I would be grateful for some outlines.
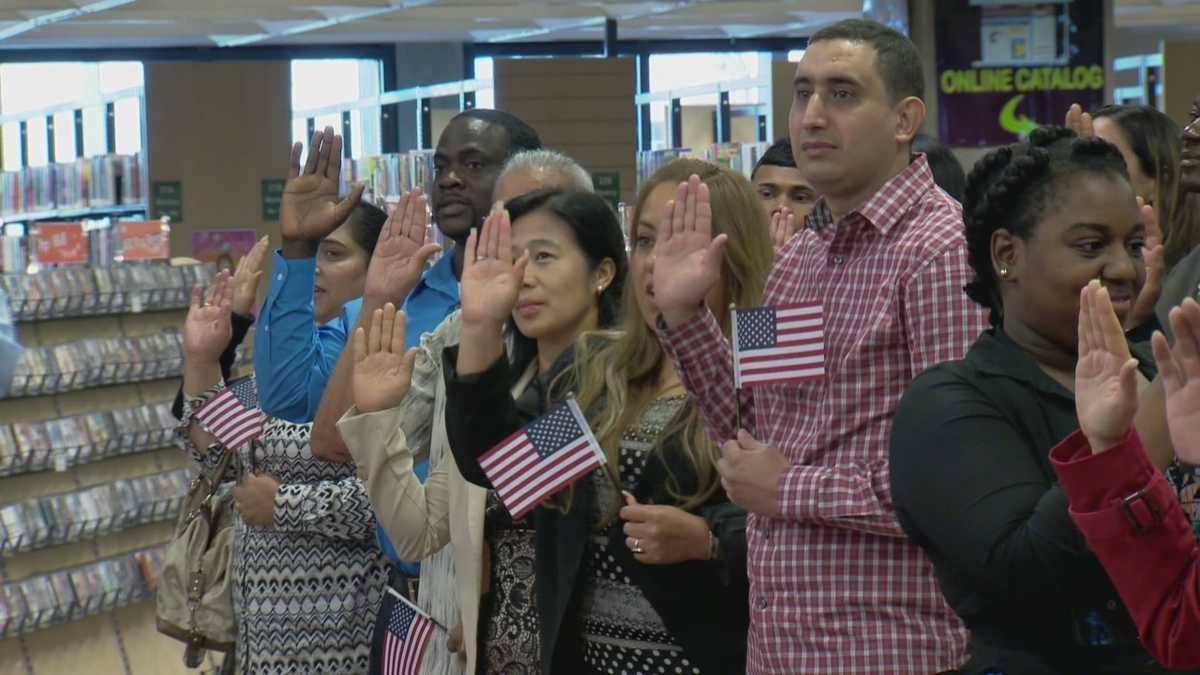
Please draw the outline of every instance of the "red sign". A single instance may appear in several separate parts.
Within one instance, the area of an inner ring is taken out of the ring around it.
[[[89,249],[88,240],[81,223],[39,223],[36,227],[35,238],[37,263],[42,265],[55,264],[86,264],[89,260]]]
[[[126,261],[140,261],[165,259],[169,257],[169,226],[160,220],[119,223],[118,232],[121,243],[121,260]]]

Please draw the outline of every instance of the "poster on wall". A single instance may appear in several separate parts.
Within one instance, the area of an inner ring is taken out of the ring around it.
[[[214,263],[219,270],[226,269],[231,271],[235,270],[237,261],[249,252],[259,238],[257,231],[253,229],[225,229],[221,230],[206,230],[194,232],[192,236],[192,257],[204,263]]]
[[[939,129],[942,142],[957,147],[993,146],[1015,142],[1040,125],[1061,124],[1071,103],[1080,103],[1086,111],[1104,103],[1105,70],[1103,56],[1103,0],[1061,0],[1057,2],[1003,2],[996,0],[939,0],[935,17],[937,56]]]

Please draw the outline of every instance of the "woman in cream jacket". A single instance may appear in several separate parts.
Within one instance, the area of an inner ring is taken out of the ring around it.
[[[457,598],[437,597],[427,606],[436,621],[445,624],[453,609],[450,605],[457,600],[462,627],[462,646],[458,654],[465,656],[465,673],[476,673],[478,619],[483,576],[481,553],[483,546],[483,519],[487,490],[464,481],[450,453],[444,423],[445,391],[441,369],[441,355],[444,347],[457,345],[462,322],[457,311],[441,323],[434,333],[422,335],[421,344],[413,356],[411,386],[400,405],[371,413],[361,413],[353,406],[339,422],[337,427],[353,457],[377,516],[402,560],[423,560],[452,543],[454,570],[458,589]],[[424,486],[413,473],[414,456],[429,452],[431,469]],[[395,315],[393,307],[388,315],[388,324]],[[449,513],[462,514],[452,521]]]

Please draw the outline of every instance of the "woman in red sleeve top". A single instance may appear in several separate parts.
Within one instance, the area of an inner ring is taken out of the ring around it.
[[[1170,485],[1148,459],[1132,423],[1137,406],[1133,361],[1106,291],[1094,281],[1082,290],[1079,326],[1079,357],[1075,374],[1077,412],[1081,428],[1053,449],[1050,459],[1070,503],[1070,515],[1101,562],[1135,622],[1143,644],[1158,661],[1170,668],[1200,668],[1200,603],[1200,549],[1192,529]],[[1171,438],[1180,461],[1200,466],[1200,304],[1189,298],[1168,316],[1177,341],[1171,350],[1161,332],[1153,335],[1154,354],[1167,391],[1166,407]]]

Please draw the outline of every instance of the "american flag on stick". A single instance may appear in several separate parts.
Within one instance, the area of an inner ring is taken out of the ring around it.
[[[405,598],[389,588],[383,600],[387,620],[380,671],[382,675],[418,675],[435,623],[430,617]]]
[[[605,462],[604,455],[574,399],[568,399],[509,437],[480,457],[479,464],[514,520],[519,520],[544,500],[560,491]]]
[[[773,384],[793,383],[824,377],[824,344],[823,311],[821,303],[802,303],[770,307],[734,310],[732,326],[735,368],[735,386],[740,389]]]
[[[252,378],[246,377],[227,383],[226,387],[197,410],[195,416],[226,448],[234,449],[259,437],[263,425],[264,415],[257,405],[255,382]]]

